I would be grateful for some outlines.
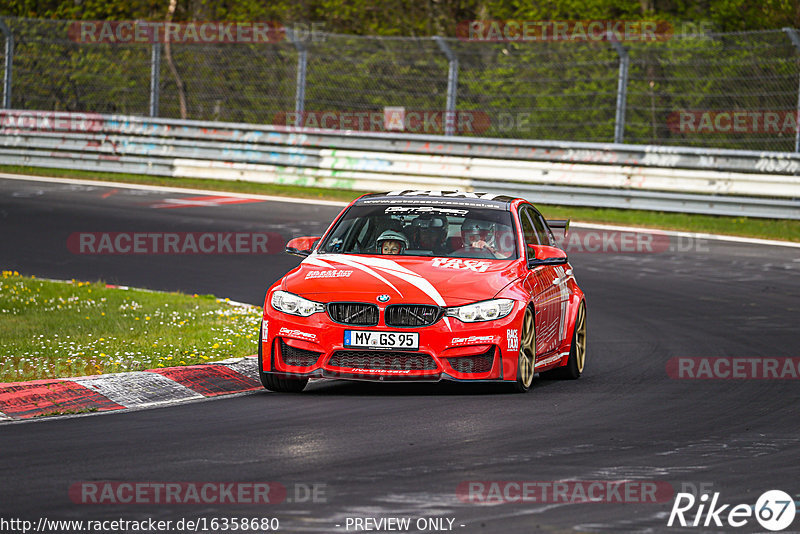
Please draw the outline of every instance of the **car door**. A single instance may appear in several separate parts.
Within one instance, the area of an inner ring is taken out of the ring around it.
[[[554,274],[554,279],[552,283],[558,292],[558,330],[554,342],[553,350],[560,346],[566,334],[566,323],[570,292],[568,282],[572,275],[572,271],[569,265],[561,265],[549,267]],[[544,218],[539,211],[532,207],[530,214],[540,240],[541,244],[552,246],[558,246],[552,231],[546,223]]]
[[[560,293],[558,285],[559,274],[554,266],[538,266],[528,272],[525,281],[525,289],[532,295],[535,309],[535,319],[536,349],[537,355],[545,354],[555,349],[558,345],[559,338],[560,306]],[[533,221],[537,214],[529,205],[523,205],[519,211],[520,220],[525,240],[526,261],[533,258],[533,250],[530,245],[550,245],[549,241],[542,242],[545,233],[538,231]]]

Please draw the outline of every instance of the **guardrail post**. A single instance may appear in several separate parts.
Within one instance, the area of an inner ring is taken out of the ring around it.
[[[448,79],[446,103],[446,111],[444,119],[445,135],[451,136],[455,134],[456,112],[456,101],[458,81],[458,59],[444,39],[439,36],[435,36],[434,39],[439,47],[448,59]]]
[[[800,119],[800,83],[799,81],[798,90],[798,99],[796,109],[796,115],[795,120],[796,124],[795,141],[795,147],[794,152],[800,152],[800,125],[797,124]],[[800,51],[800,38],[797,34],[797,31],[793,28],[786,27],[782,29],[788,36],[799,53]]]
[[[615,143],[622,143],[624,138],[625,118],[627,95],[628,69],[629,67],[629,55],[627,51],[619,42],[615,35],[609,32],[608,37],[617,53],[620,61],[616,105],[616,110],[614,140]]]
[[[291,29],[287,28],[286,31],[287,36],[296,48],[298,52],[297,79],[296,84],[296,94],[295,111],[300,117],[304,111],[305,94],[306,84],[307,58],[307,49],[302,40],[296,39],[294,33]]]
[[[13,34],[4,21],[0,20],[0,29],[5,37],[4,73],[3,80],[3,92],[2,109],[11,109],[12,85],[12,68],[14,49],[14,41]]]
[[[157,117],[159,113],[160,81],[161,59],[161,42],[154,42],[152,46],[151,59],[150,88],[150,94],[149,117]]]

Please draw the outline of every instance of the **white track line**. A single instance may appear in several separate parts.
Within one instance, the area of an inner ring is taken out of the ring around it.
[[[570,223],[570,227],[575,226],[582,228],[598,229],[615,231],[644,232],[649,232],[672,236],[688,237],[696,239],[705,239],[771,246],[782,246],[787,247],[800,248],[800,243],[784,241],[713,234],[666,230],[641,227],[611,225],[590,223],[577,222],[575,223]]]
[[[48,177],[0,173],[0,178],[27,181],[32,181],[106,187],[112,187],[122,189],[147,190],[164,192],[206,195],[222,195],[239,198],[290,203],[344,207],[349,203],[345,202],[285,197],[209,190],[139,184],[133,184],[118,182],[111,182],[96,180],[87,180],[63,178]]]
[[[220,191],[125,183],[36,176],[0,173],[0,179],[9,179],[25,181],[33,181],[118,188],[192,194],[211,195],[217,194],[240,198],[253,199],[276,202],[343,207],[349,203],[344,202],[284,197]],[[800,248],[800,243],[794,242],[743,237],[715,234],[685,232],[643,227],[609,225],[575,221],[570,224],[575,227],[619,231],[629,231],[652,232],[672,236],[677,236],[769,246],[778,246]]]

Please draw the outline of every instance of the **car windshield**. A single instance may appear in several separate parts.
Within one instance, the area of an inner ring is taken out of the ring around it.
[[[500,259],[517,259],[517,248],[514,229],[510,213],[506,209],[490,208],[474,208],[468,205],[423,205],[399,202],[385,202],[379,205],[367,204],[357,204],[351,207],[338,222],[319,249],[319,253],[372,254],[397,254],[419,256]]]

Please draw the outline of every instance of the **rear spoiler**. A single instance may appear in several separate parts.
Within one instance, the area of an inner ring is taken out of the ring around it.
[[[547,220],[548,226],[552,229],[559,229],[564,228],[564,236],[566,237],[568,233],[569,229],[570,219],[564,220]]]

